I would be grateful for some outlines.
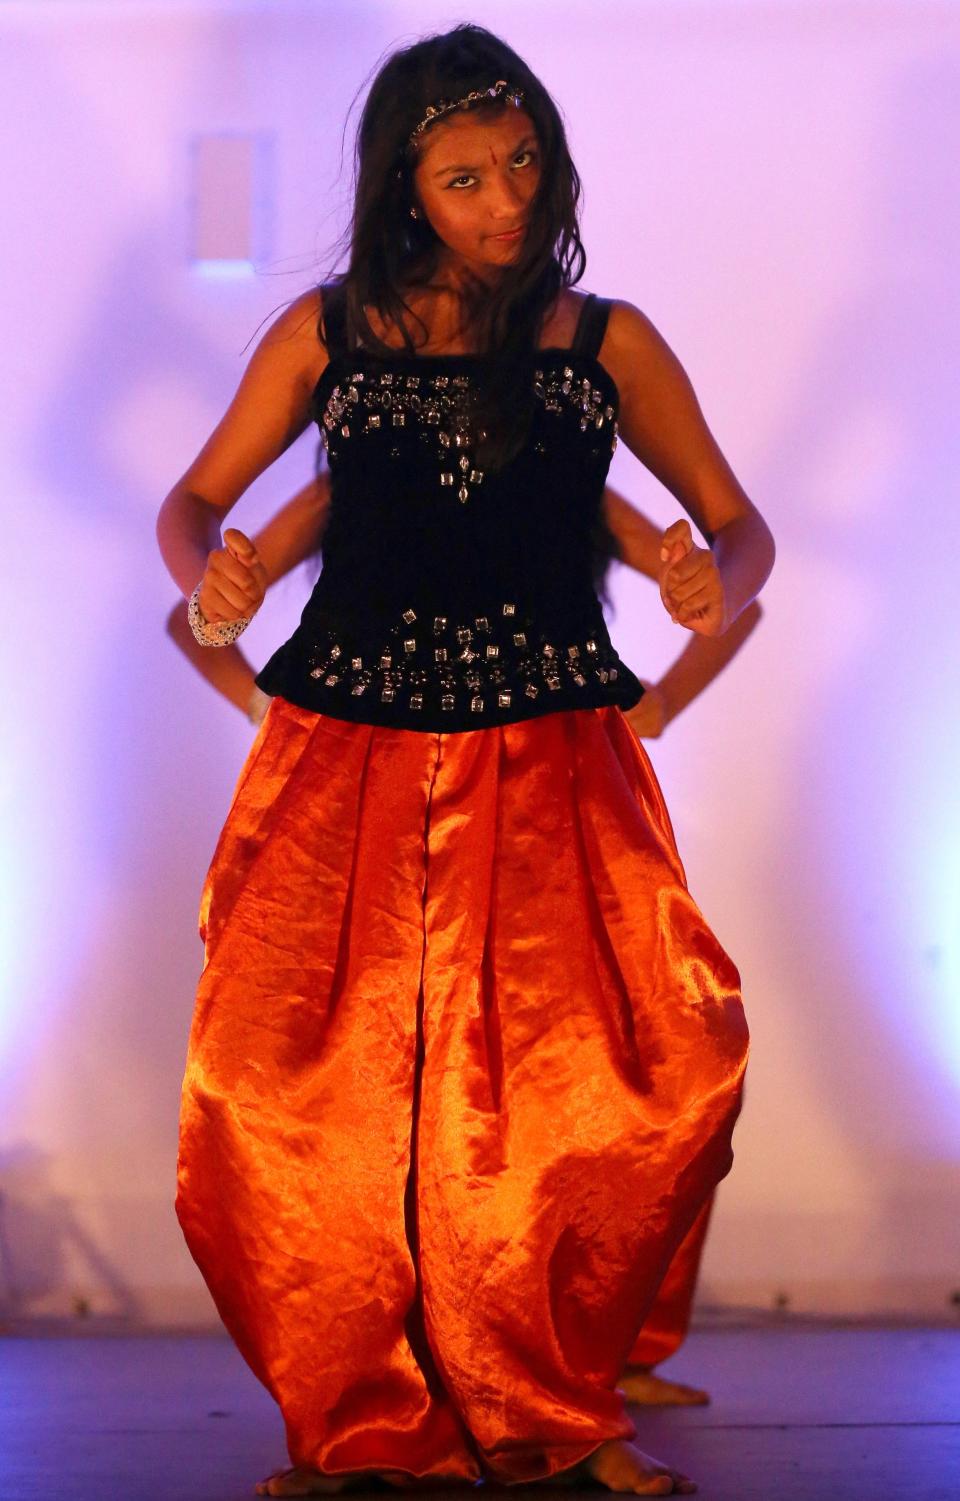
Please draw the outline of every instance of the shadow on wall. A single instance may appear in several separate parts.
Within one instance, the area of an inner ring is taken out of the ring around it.
[[[13,1318],[42,1314],[49,1308],[58,1315],[63,1312],[62,1288],[80,1285],[96,1288],[101,1300],[111,1313],[133,1321],[142,1319],[141,1301],[120,1272],[78,1220],[69,1197],[51,1187],[51,1157],[26,1143],[6,1149],[0,1156],[0,1317]],[[78,1298],[71,1311],[80,1317],[89,1310]]]
[[[257,15],[205,17],[188,56],[195,72],[155,100],[156,56],[149,57],[154,140],[141,122],[146,170],[155,174],[153,197],[138,185],[125,223],[116,185],[129,171],[110,132],[45,49],[22,40],[10,86],[28,116],[29,81],[43,75],[62,106],[37,148],[53,179],[69,184],[70,210],[47,226],[53,241],[82,202],[83,303],[71,318],[72,343],[51,373],[35,426],[23,439],[23,467],[48,499],[44,525],[83,628],[59,638],[48,678],[61,701],[36,714],[46,765],[56,756],[46,820],[45,914],[60,913],[55,950],[46,928],[23,938],[29,969],[21,993],[51,995],[11,1037],[2,1065],[10,1133],[21,1137],[18,1121],[40,1121],[36,1142],[17,1149],[36,1169],[30,1195],[6,1191],[7,1301],[35,1308],[58,1289],[60,1313],[72,1298],[66,1245],[81,1249],[84,1221],[109,1199],[118,1229],[169,1247],[170,1294],[203,1286],[180,1241],[173,1210],[178,1100],[192,1006],[201,960],[196,918],[202,879],[254,730],[181,664],[164,632],[165,613],[176,596],[157,551],[153,530],[159,501],[197,451],[234,392],[263,315],[309,286],[314,266],[263,281],[203,283],[185,265],[180,173],[169,166],[189,130],[219,129],[240,109],[300,132],[289,153],[306,155],[305,129],[287,85],[291,67],[316,80],[303,44],[311,37],[328,70],[324,111],[337,93],[336,65],[352,93],[382,41],[351,15],[349,49],[331,55],[328,12],[296,25],[265,24]],[[274,485],[294,471],[299,485],[313,472],[315,437],[279,461]],[[129,1290],[101,1256],[97,1278],[122,1312],[139,1312]],[[305,181],[317,219],[323,217],[322,186],[340,146],[331,136],[329,155]],[[43,1185],[70,1181],[66,1160],[90,1165],[74,1204]],[[102,33],[105,69],[128,56],[116,30]],[[144,34],[132,24],[131,67],[145,66]],[[206,85],[215,70],[239,82],[212,91]],[[42,1241],[44,1251],[35,1268],[23,1248]],[[278,37],[286,49],[284,66],[270,66]],[[56,1142],[56,1174],[39,1142]],[[250,72],[236,70],[236,50],[250,54]],[[112,224],[123,227],[123,238],[103,239]],[[183,434],[204,427],[186,452]],[[313,133],[324,133],[323,113],[318,110]],[[65,971],[50,981],[51,962]]]

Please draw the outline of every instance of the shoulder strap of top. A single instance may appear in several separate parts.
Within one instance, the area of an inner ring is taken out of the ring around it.
[[[336,282],[321,287],[323,303],[322,313],[323,331],[329,360],[347,353],[346,300],[342,286]]]
[[[601,298],[591,292],[582,305],[571,348],[572,352],[584,354],[593,358],[598,356],[606,330],[611,304],[609,299]]]

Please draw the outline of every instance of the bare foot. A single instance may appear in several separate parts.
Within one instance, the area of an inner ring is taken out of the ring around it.
[[[614,1439],[604,1443],[576,1467],[582,1474],[590,1475],[611,1490],[646,1495],[690,1494],[696,1492],[697,1486],[689,1477],[645,1453],[633,1442],[623,1439]]]
[[[708,1392],[680,1382],[670,1380],[656,1374],[648,1367],[634,1366],[625,1369],[619,1383],[619,1388],[629,1402],[640,1405],[661,1406],[708,1405],[711,1399]]]
[[[349,1477],[345,1475],[325,1475],[317,1471],[299,1467],[292,1467],[275,1472],[256,1484],[255,1490],[258,1495],[273,1496],[301,1496],[340,1492],[346,1485]]]

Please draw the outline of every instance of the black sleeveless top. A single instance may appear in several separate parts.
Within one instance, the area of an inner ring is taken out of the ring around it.
[[[612,647],[592,578],[592,549],[606,477],[617,439],[618,390],[598,358],[610,306],[592,294],[585,299],[571,347],[534,349],[529,356],[536,405],[524,447],[500,471],[485,473],[475,463],[470,422],[471,400],[483,354],[412,355],[400,350],[385,356],[347,347],[341,299],[330,297],[323,324],[330,358],[313,392],[312,410],[327,450],[331,475],[330,511],[322,545],[322,570],[296,630],[255,679],[262,691],[335,718],[432,732],[471,730],[563,710],[636,704],[644,689]]]

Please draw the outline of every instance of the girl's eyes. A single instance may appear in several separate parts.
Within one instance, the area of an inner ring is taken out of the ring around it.
[[[528,149],[518,153],[514,160],[514,167],[519,161],[524,168],[536,161],[536,152]],[[469,174],[464,174],[454,179],[448,184],[448,188],[456,188],[461,185],[468,186],[477,180]],[[521,162],[521,158],[528,158],[528,160]]]

